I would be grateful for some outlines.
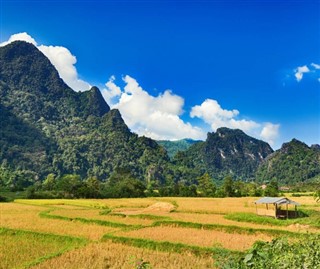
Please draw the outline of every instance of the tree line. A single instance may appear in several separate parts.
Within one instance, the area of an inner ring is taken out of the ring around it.
[[[100,181],[95,176],[82,179],[79,175],[71,174],[67,174],[57,178],[54,174],[49,174],[43,182],[39,181],[27,188],[26,197],[31,199],[66,198],[123,198],[146,197],[152,197],[156,196],[163,197],[223,197],[264,196],[278,196],[278,186],[275,180],[270,182],[264,190],[257,184],[253,182],[248,183],[241,181],[236,181],[230,176],[225,177],[219,186],[215,184],[212,178],[206,173],[196,179],[192,185],[182,181],[162,185],[155,181],[151,180],[145,183],[135,178],[128,170],[122,169],[117,169],[107,181]]]

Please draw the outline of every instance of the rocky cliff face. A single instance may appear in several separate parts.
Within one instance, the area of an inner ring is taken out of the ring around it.
[[[235,178],[244,179],[249,179],[253,178],[257,168],[264,158],[273,152],[272,148],[267,143],[249,136],[240,130],[234,130],[226,128],[220,128],[215,132],[209,133],[205,142],[198,143],[192,146],[185,152],[176,157],[184,162],[186,166],[193,167],[201,167],[201,171],[208,171],[215,179],[220,179],[227,175],[232,174]]]

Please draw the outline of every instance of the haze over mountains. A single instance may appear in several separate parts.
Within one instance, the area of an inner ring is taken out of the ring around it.
[[[265,181],[275,178],[288,185],[294,177],[294,182],[312,179],[320,174],[320,151],[317,146],[310,148],[301,142],[294,140],[275,153],[267,143],[249,136],[239,130],[220,128],[214,133],[208,133],[207,141],[194,143],[190,141],[183,145],[182,152],[170,151],[170,141],[166,145],[145,137],[141,137],[131,132],[123,120],[118,110],[111,110],[98,89],[94,87],[85,92],[75,92],[65,84],[50,61],[33,45],[22,41],[17,41],[0,48],[0,117],[1,121],[0,138],[0,185],[19,184],[25,186],[44,179],[50,172],[57,175],[70,174],[77,174],[84,178],[95,175],[99,180],[107,180],[117,170],[124,169],[143,182],[155,181],[159,184],[167,184],[168,181],[192,183],[198,177],[208,172],[213,179],[219,180],[230,174],[236,179]],[[170,154],[170,159],[165,148],[159,145],[164,145]],[[300,146],[293,146],[295,150],[290,150],[291,144]]]

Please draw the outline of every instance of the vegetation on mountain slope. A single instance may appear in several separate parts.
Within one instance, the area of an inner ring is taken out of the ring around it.
[[[163,141],[157,142],[149,138],[141,137],[131,132],[123,120],[118,110],[111,110],[103,98],[98,88],[94,87],[85,92],[76,92],[65,84],[52,64],[34,45],[25,42],[17,41],[0,48],[0,186],[16,191],[33,185],[28,194],[35,197],[37,192],[56,191],[48,195],[54,197],[118,197],[122,196],[131,197],[139,195],[164,196],[210,196],[214,197],[257,195],[262,193],[254,182],[256,175],[260,182],[273,180],[282,183],[305,181],[320,175],[319,148],[315,146],[310,148],[301,143],[276,152],[263,161],[273,151],[267,143],[253,138],[238,130],[223,128],[208,134],[207,141],[201,142],[187,139],[175,142]],[[99,181],[99,191],[94,193],[87,183],[93,178]],[[50,191],[45,184],[48,178],[54,178],[56,182]],[[57,182],[63,181],[71,176],[77,179],[64,185]],[[245,185],[243,181],[252,182]],[[137,192],[131,189],[137,187]]]
[[[161,140],[157,141],[158,144],[165,148],[170,158],[173,158],[179,151],[183,151],[187,150],[190,146],[196,143],[200,142],[200,141],[189,139],[182,139],[180,140],[175,141],[165,140]]]
[[[317,178],[320,174],[320,151],[317,146],[310,147],[300,141],[294,139],[288,143],[284,143],[281,148],[266,158],[266,160],[260,165],[258,171],[257,169],[256,177],[258,181],[270,181],[272,178],[283,184],[292,184],[309,181]]]

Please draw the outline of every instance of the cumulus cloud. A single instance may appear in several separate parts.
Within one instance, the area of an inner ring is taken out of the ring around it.
[[[109,105],[113,105],[115,101],[114,102],[114,98],[120,96],[122,92],[121,93],[121,88],[117,86],[114,82],[115,80],[115,76],[111,76],[109,79],[109,80],[106,84],[105,82],[106,89],[105,89],[101,91],[104,98]]]
[[[106,84],[106,88],[101,91],[103,95],[112,107],[119,109],[123,118],[130,129],[140,135],[144,135],[159,140],[175,140],[184,138],[203,139],[205,138],[205,134],[200,128],[192,126],[191,124],[183,121],[180,116],[183,112],[184,99],[168,90],[162,93],[157,96],[153,96],[143,89],[135,79],[127,75],[123,79],[125,85],[123,89],[116,85],[114,76],[112,76]],[[117,96],[116,101],[113,99]]]
[[[201,119],[211,126],[212,131],[216,131],[220,127],[226,127],[234,129],[240,129],[249,134],[260,139],[262,139],[273,145],[278,135],[280,125],[276,124],[268,123],[258,123],[254,121],[250,120],[243,119],[239,119],[240,112],[235,109],[231,110],[223,109],[217,101],[210,99],[206,99],[201,105],[197,105],[192,108],[190,115],[192,118],[196,117]]]
[[[25,32],[21,33],[19,33],[11,35],[8,41],[7,41],[0,43],[0,46],[4,46],[15,41],[24,41],[32,44],[36,46],[37,46],[37,42],[29,35]]]
[[[295,69],[294,70],[294,74],[297,81],[299,82],[304,78],[304,74],[308,74],[311,75],[311,78],[316,79],[319,81],[320,81],[320,65],[315,63],[311,63],[310,65],[306,65],[300,66]]]
[[[280,126],[279,124],[265,123],[264,126],[261,131],[260,136],[263,140],[267,141],[272,145],[274,144],[276,139],[277,139],[279,131]]]
[[[61,46],[52,46],[38,45],[34,38],[24,32],[25,33],[20,33],[12,35],[9,40],[4,42],[0,44],[0,46],[4,46],[12,42],[20,40],[21,41],[25,41],[31,43],[37,47],[51,62],[57,70],[60,76],[68,86],[70,86],[73,90],[78,91],[84,91],[90,89],[90,84],[80,79],[77,72],[75,65],[77,61],[76,57],[66,48]]]
[[[239,114],[239,110],[228,110],[221,108],[220,104],[215,100],[210,99],[206,99],[201,105],[197,105],[192,108],[190,115],[192,118],[197,117],[203,119],[207,123],[211,125],[212,130],[216,131],[215,130],[220,127],[227,127],[237,129],[241,129],[246,132],[247,132],[255,128],[259,127],[259,125],[253,121],[243,119],[238,121],[236,118]]]

